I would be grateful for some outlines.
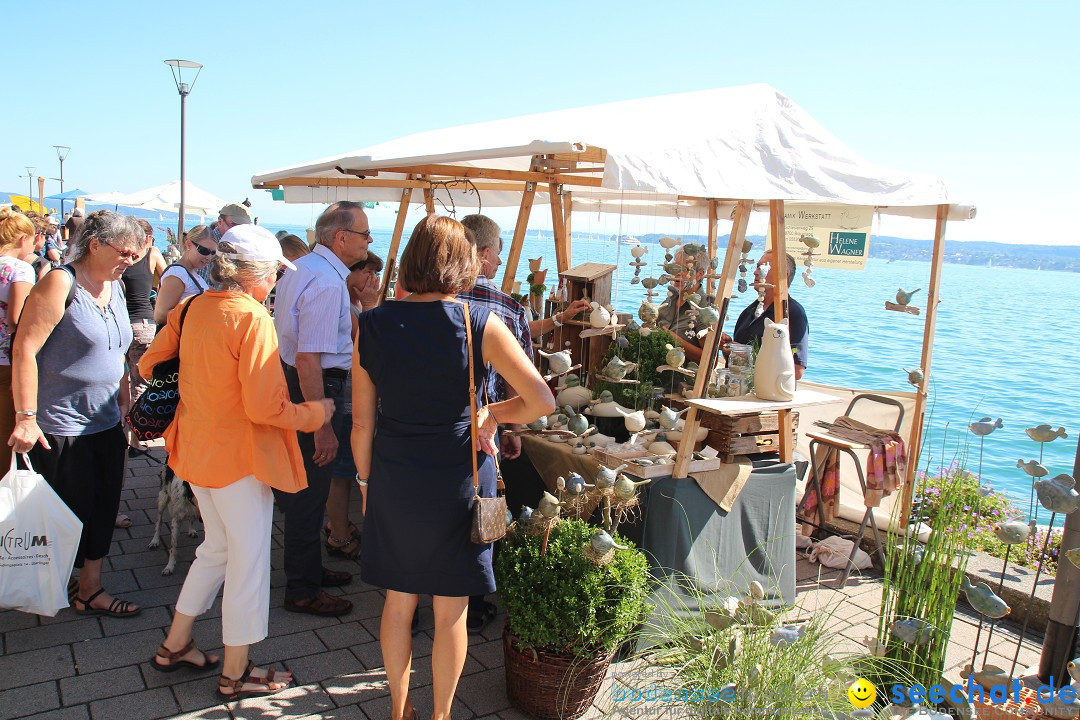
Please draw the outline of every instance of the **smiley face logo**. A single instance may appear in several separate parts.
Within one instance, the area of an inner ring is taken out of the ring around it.
[[[876,689],[874,685],[864,678],[860,678],[853,683],[849,688],[848,695],[849,700],[854,707],[860,709],[868,708],[876,699]]]

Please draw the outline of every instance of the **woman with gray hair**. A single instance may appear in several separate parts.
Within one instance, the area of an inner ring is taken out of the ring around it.
[[[35,467],[84,524],[74,566],[81,569],[77,583],[68,585],[76,613],[128,617],[141,612],[136,604],[109,596],[101,585],[101,562],[110,550],[124,473],[126,440],[121,421],[129,407],[129,385],[124,358],[133,338],[121,278],[125,270],[139,261],[145,251],[144,233],[134,219],[107,210],[89,215],[73,243],[69,263],[48,273],[27,295],[12,353],[12,371],[16,426],[8,442],[17,453],[28,453]]]
[[[171,469],[190,484],[203,518],[205,536],[185,580],[168,635],[149,663],[154,669],[169,673],[182,667],[215,668],[220,658],[199,651],[191,637],[195,619],[209,609],[224,583],[221,617],[224,658],[217,692],[227,700],[276,692],[290,685],[292,674],[255,667],[248,659],[249,646],[267,636],[270,586],[270,553],[274,489],[293,494],[307,486],[296,430],[311,432],[329,423],[334,412],[332,399],[292,404],[279,357],[275,324],[262,304],[275,286],[279,266],[295,269],[270,231],[250,223],[230,228],[224,235],[210,266],[213,289],[178,304],[138,365],[146,377],[158,363],[180,355],[179,402],[174,420],[163,432]]]

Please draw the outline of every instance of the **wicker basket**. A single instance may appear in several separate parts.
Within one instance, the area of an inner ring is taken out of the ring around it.
[[[561,654],[520,648],[507,628],[503,633],[504,663],[508,697],[513,707],[540,720],[572,720],[584,714],[597,694],[610,666],[613,654],[604,652],[582,658]]]

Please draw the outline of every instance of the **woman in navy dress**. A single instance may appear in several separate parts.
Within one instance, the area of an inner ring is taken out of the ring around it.
[[[554,409],[552,394],[503,322],[484,308],[466,307],[453,297],[474,284],[480,265],[463,226],[451,218],[430,216],[417,225],[401,258],[399,280],[411,293],[405,300],[387,303],[361,316],[353,365],[353,447],[360,484],[367,484],[362,580],[387,590],[380,628],[380,638],[395,720],[416,716],[407,694],[411,663],[411,622],[420,593],[433,595],[435,635],[432,655],[434,718],[447,718],[467,651],[466,611],[469,596],[494,592],[490,545],[474,544],[470,539],[472,501],[474,496],[471,453],[478,453],[481,496],[490,497],[495,493],[494,438],[498,423],[527,423]],[[477,408],[478,447],[473,446],[470,430],[468,364],[465,321],[472,325],[475,382],[479,393],[489,363],[518,393],[515,398]]]

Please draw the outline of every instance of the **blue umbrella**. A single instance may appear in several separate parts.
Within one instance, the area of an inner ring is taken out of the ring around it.
[[[79,197],[85,196],[90,194],[80,189],[75,189],[46,197],[46,199],[55,200],[61,200],[61,215],[63,215],[64,209],[64,201],[69,199],[74,200]]]

